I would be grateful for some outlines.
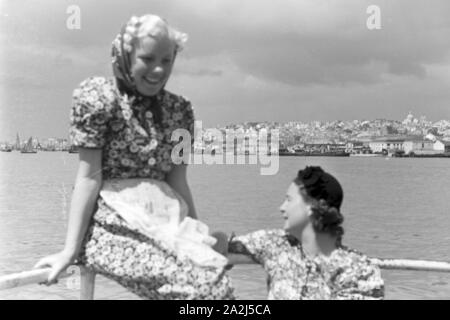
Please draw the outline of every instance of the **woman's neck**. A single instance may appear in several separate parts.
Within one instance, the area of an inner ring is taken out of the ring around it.
[[[301,233],[297,239],[301,242],[303,250],[307,255],[312,257],[321,255],[325,256],[329,256],[337,247],[336,243],[337,238],[327,233],[318,233],[314,231],[312,225],[308,225]]]

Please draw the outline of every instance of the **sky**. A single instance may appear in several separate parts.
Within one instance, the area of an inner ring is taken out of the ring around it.
[[[83,0],[0,0],[0,140],[14,140],[17,132],[23,137],[67,137],[72,92],[84,78],[96,75],[111,76],[110,45],[120,28],[132,15],[157,14],[167,19],[171,25],[190,35],[185,50],[179,54],[167,89],[190,99],[194,107],[196,119],[203,121],[203,127],[247,121],[292,121],[374,119],[404,119],[409,111],[433,121],[450,118],[450,0],[334,0],[157,0],[153,1]],[[381,29],[369,30],[367,7],[377,5],[380,9]],[[80,29],[66,28],[71,13],[66,11],[71,4],[80,8]]]

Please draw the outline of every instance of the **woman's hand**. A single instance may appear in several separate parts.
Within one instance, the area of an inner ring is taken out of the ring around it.
[[[175,165],[172,169],[168,174],[166,178],[166,182],[183,198],[188,206],[189,210],[188,212],[188,216],[194,219],[197,219],[197,215],[193,201],[190,189],[188,185],[186,176],[187,174],[187,164],[181,164],[179,165]]]
[[[58,253],[42,258],[33,268],[52,268],[45,284],[50,285],[57,282],[57,278],[61,272],[65,270],[74,260],[80,250],[81,245],[89,224],[90,219],[93,213],[97,197],[102,184],[102,149],[79,148],[79,155],[80,162],[71,202],[71,207],[69,217],[68,228],[64,250]]]
[[[63,251],[59,252],[59,253],[47,256],[41,259],[34,267],[35,269],[51,267],[51,271],[45,284],[49,285],[57,283],[57,279],[60,273],[64,271],[74,260],[73,256]]]

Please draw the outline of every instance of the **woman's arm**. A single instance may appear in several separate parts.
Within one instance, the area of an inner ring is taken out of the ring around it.
[[[101,163],[102,153],[102,149],[93,149],[79,148],[79,159],[80,161],[75,184],[72,196],[65,247],[62,251],[56,254],[48,256],[40,260],[35,266],[35,268],[51,267],[52,271],[49,275],[48,284],[55,282],[59,274],[63,271],[75,260],[79,253],[83,239],[88,227],[102,183],[102,168]]]
[[[228,242],[227,249],[227,253],[226,255],[230,264],[232,265],[239,264],[254,264],[255,262],[254,258],[252,257],[252,253],[242,242],[238,241],[236,241],[234,234],[233,234]]]
[[[87,230],[96,202],[102,183],[102,149],[92,149],[80,148],[79,155],[80,162],[72,198],[66,240],[64,251],[71,255],[74,259],[77,257],[80,250],[81,243]]]
[[[249,256],[247,251],[245,252],[237,252],[237,250],[234,250],[230,243],[228,235],[225,232],[217,231],[210,234],[212,237],[216,238],[217,242],[212,248],[219,253],[227,257],[228,261],[228,269],[231,269],[233,265],[240,264],[255,264],[254,260]],[[230,253],[229,251],[230,247],[235,253]]]
[[[228,242],[227,255],[230,264],[240,264],[255,263],[263,265],[271,256],[273,251],[279,249],[272,244],[279,238],[279,230],[260,230],[244,235],[236,236],[232,234]]]
[[[197,215],[193,201],[191,192],[187,182],[186,174],[187,172],[187,165],[183,164],[175,165],[169,173],[166,179],[166,181],[185,201],[188,207],[189,211],[188,216],[192,218],[197,219]]]

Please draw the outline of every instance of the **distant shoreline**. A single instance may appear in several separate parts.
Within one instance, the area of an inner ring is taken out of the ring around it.
[[[336,157],[349,157],[350,155],[350,153],[341,153],[327,152],[321,153],[301,152],[297,152],[293,153],[287,152],[281,152],[277,155],[282,156],[317,156]]]
[[[383,157],[386,158],[450,158],[450,153],[434,154],[424,154],[404,155],[394,154],[390,155],[378,154],[355,154],[343,152],[338,153],[334,152],[326,152],[322,153],[314,152],[293,152],[295,153],[287,152],[280,152],[278,153],[267,154],[273,156],[277,155],[281,157],[340,157],[363,158]],[[77,151],[67,150],[36,150],[39,151],[31,154],[43,153],[60,152],[71,154],[77,154]],[[19,151],[16,153],[21,153],[19,150],[14,150],[10,151],[4,150],[0,150],[0,152],[9,153],[15,153],[14,151]],[[242,155],[249,156],[252,154],[246,154],[234,153],[235,156]],[[221,153],[217,153],[216,156],[222,155]]]
[[[339,157],[365,158],[379,157],[390,158],[450,158],[450,153],[436,154],[426,154],[404,155],[394,155],[372,154],[352,154],[346,153],[338,154],[340,153],[335,154],[331,153],[309,153],[304,152],[300,153],[280,153],[279,156],[306,156]]]

